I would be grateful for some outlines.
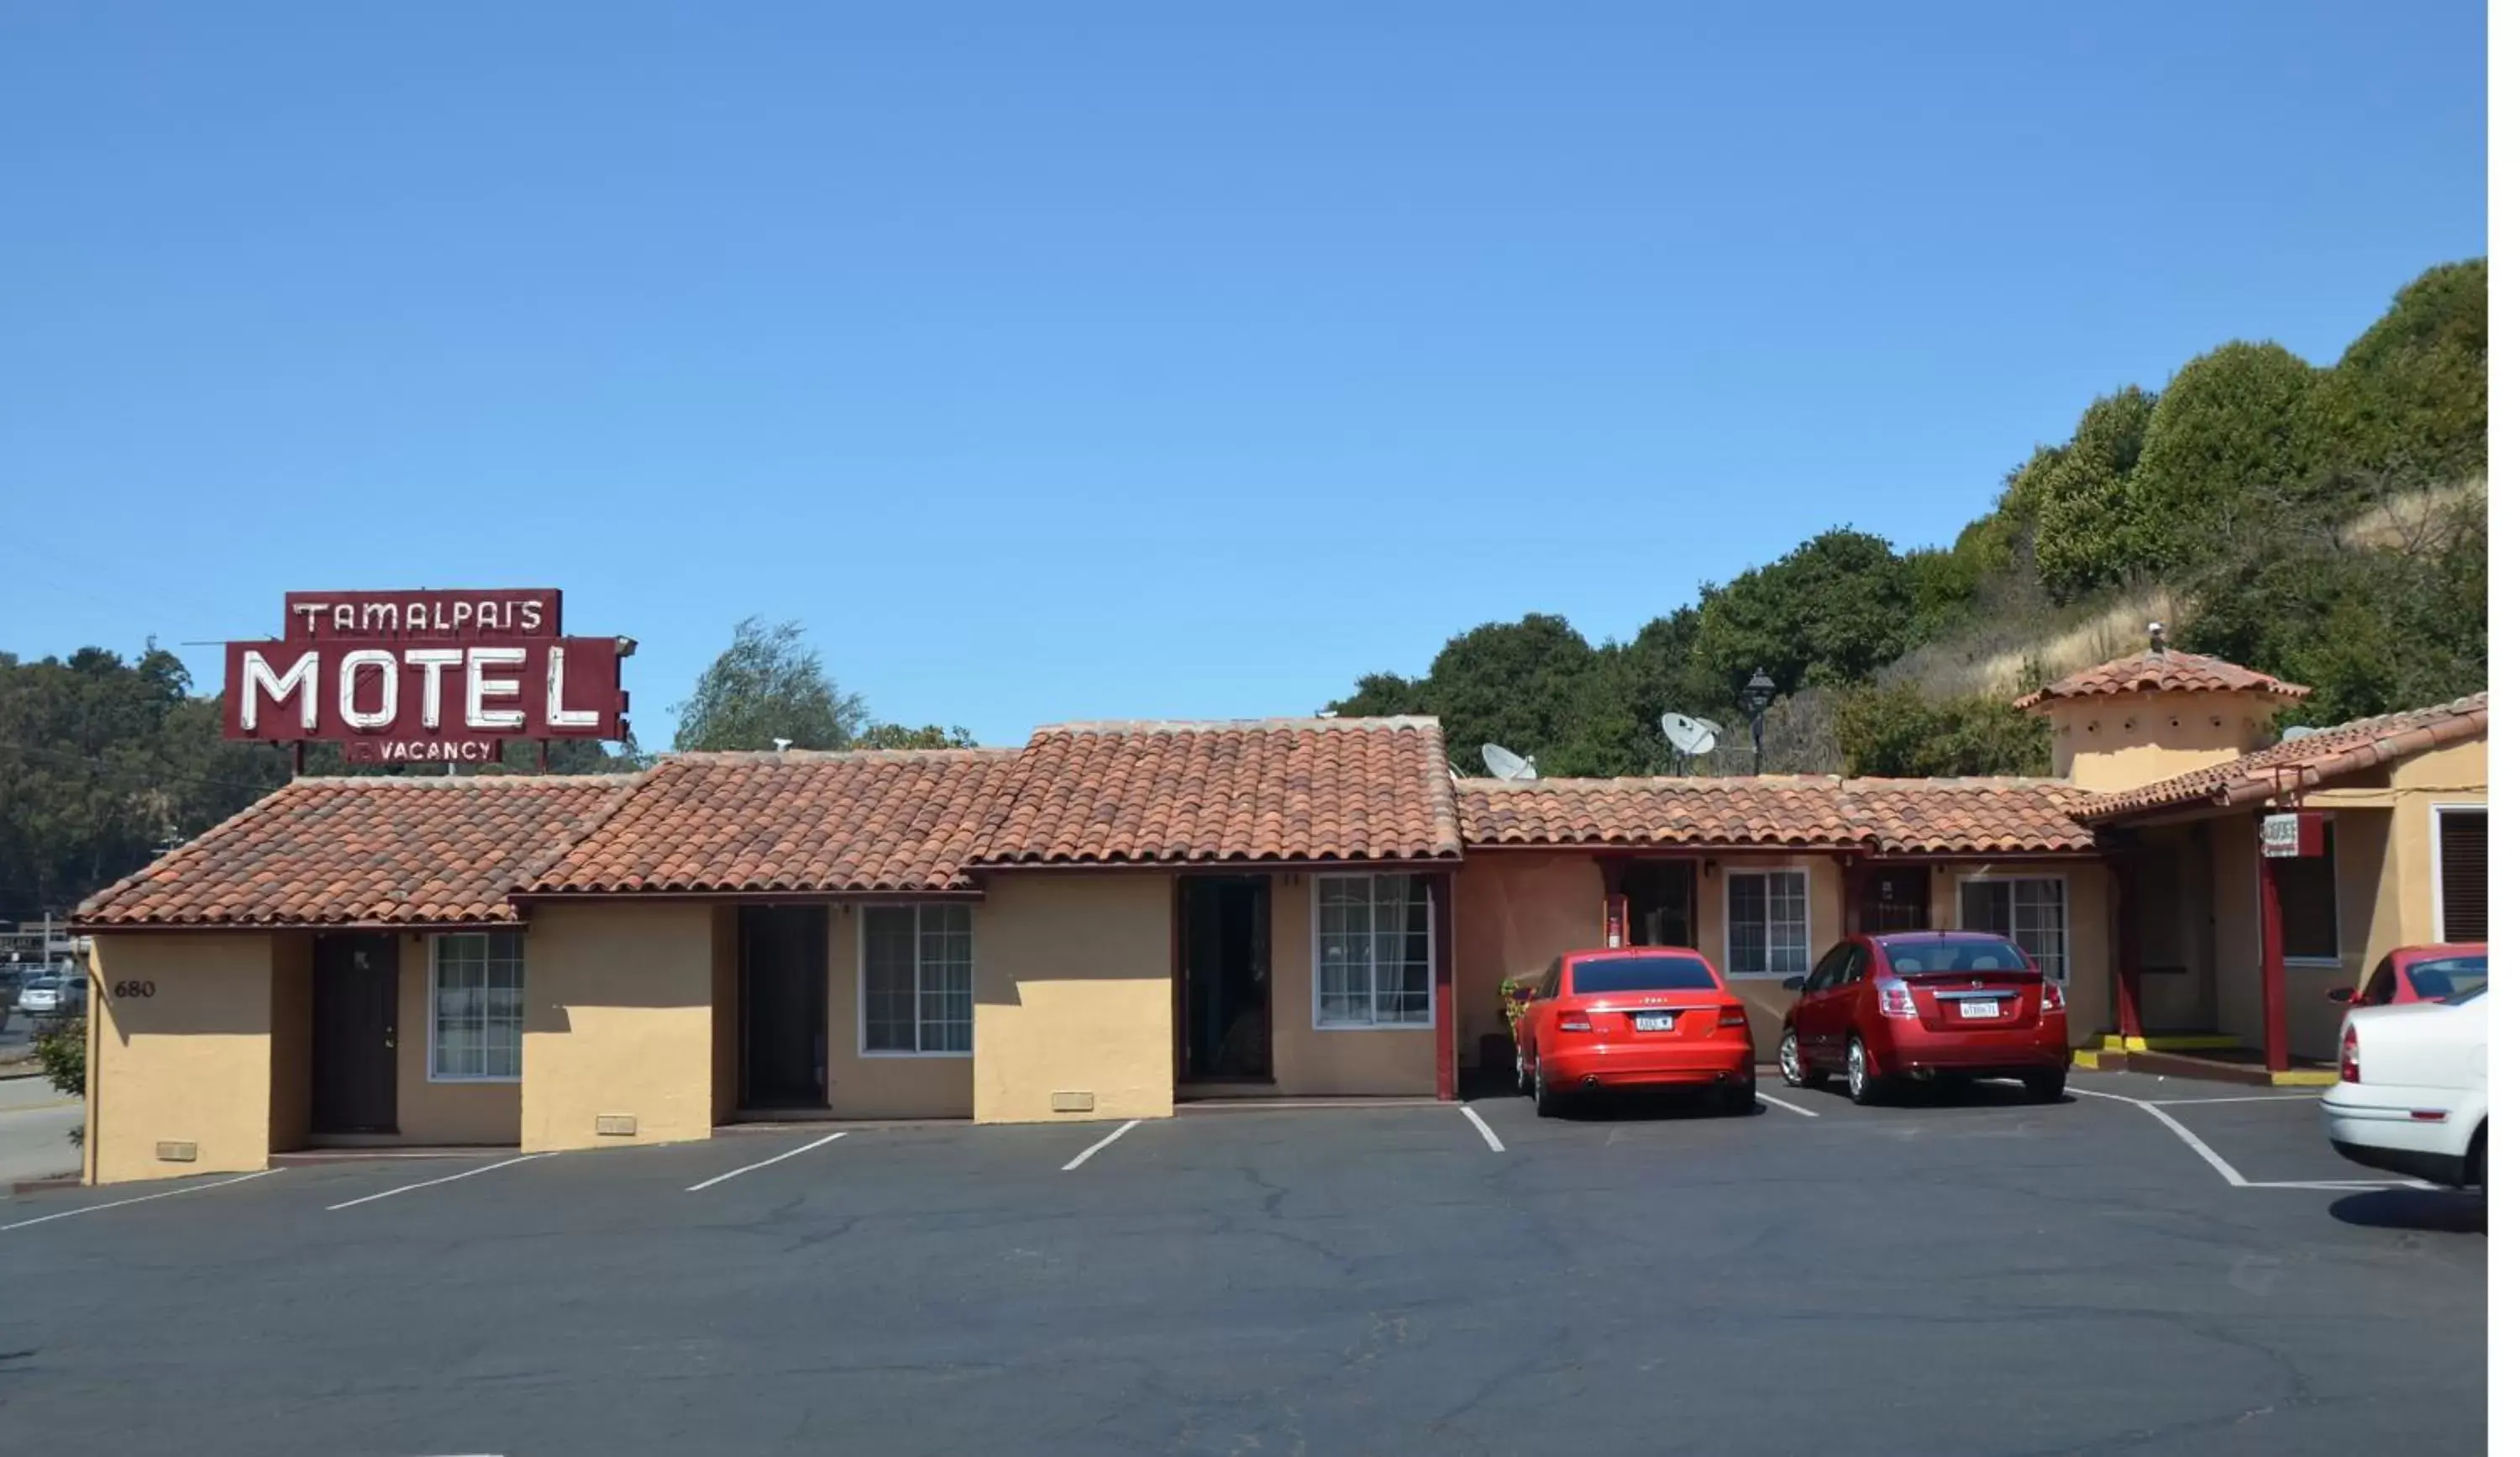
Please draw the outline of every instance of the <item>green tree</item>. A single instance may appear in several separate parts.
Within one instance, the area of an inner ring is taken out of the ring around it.
[[[2185,568],[2227,550],[2260,524],[2311,503],[2313,488],[2331,477],[2312,402],[2318,372],[2278,344],[2233,342],[2199,357],[2179,371],[2153,407],[2127,494],[2134,528],[2160,566]]]
[[[1728,586],[1702,588],[1696,646],[1702,662],[1733,687],[1764,666],[1783,692],[1793,692],[1807,680],[1822,685],[1857,683],[1904,653],[1914,641],[1916,595],[1913,565],[1880,537],[1840,526],[1811,538],[1783,558],[1736,577]]]
[[[1556,756],[1575,738],[1592,687],[1595,650],[1563,617],[1533,614],[1514,623],[1488,623],[1451,639],[1435,658],[1424,680],[1426,709],[1442,717],[1456,761],[1476,765],[1476,746],[1493,741],[1540,761],[1545,773],[1557,773]]]
[[[1867,687],[1849,692],[1838,701],[1835,727],[1846,774],[1906,777],[2048,774],[2052,764],[2045,726],[1998,698],[1966,698],[1936,702],[1928,699],[1912,685],[1904,684],[1886,688]]]
[[[2356,478],[2401,488],[2475,478],[2486,470],[2488,307],[2486,259],[2478,258],[2430,268],[2399,292],[2390,310],[2360,337],[2319,383],[2317,407],[2337,469]]]
[[[1327,706],[1331,711],[1347,716],[1389,716],[1422,714],[1429,711],[1423,681],[1395,673],[1376,672],[1359,678],[1351,695]]]
[[[782,738],[800,750],[832,750],[850,747],[868,722],[867,708],[859,695],[842,693],[825,669],[819,654],[804,643],[802,625],[794,620],[770,626],[754,615],[736,624],[734,642],[699,676],[691,699],[681,706],[674,748],[684,751],[707,750],[767,750]]]
[[[2039,509],[2034,528],[2035,562],[2040,580],[2054,601],[2071,600],[2159,567],[2164,548],[2151,534],[2156,523],[2137,509],[2133,483],[2157,399],[2149,392],[2131,387],[2097,399],[2087,409],[2067,446],[2042,460]]]
[[[857,736],[850,748],[870,750],[933,750],[975,748],[975,741],[969,732],[962,726],[942,727],[931,724],[914,728],[896,723],[885,722],[873,725]]]

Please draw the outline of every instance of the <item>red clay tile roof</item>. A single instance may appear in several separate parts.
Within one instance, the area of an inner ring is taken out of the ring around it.
[[[1144,721],[1059,725],[1039,730],[1023,751],[1006,797],[1006,813],[974,860],[976,867],[1282,861],[1450,859],[1462,848],[1440,726],[1430,717],[1196,722]]]
[[[1464,836],[1471,846],[1564,845],[1860,849],[1885,853],[2072,853],[2092,850],[2094,838],[2071,813],[2081,796],[2059,780],[1898,780],[1771,776],[1756,778],[1462,781],[1456,787]]]
[[[2312,690],[2217,658],[2163,648],[2116,660],[2062,678],[2015,701],[2015,708],[2032,709],[2056,701],[2130,693],[2225,691],[2249,693],[2283,699],[2301,699]]]
[[[2100,822],[2159,809],[2202,803],[2228,806],[2264,802],[2279,792],[2306,788],[2429,751],[2485,737],[2488,729],[2488,695],[2481,693],[2441,705],[2359,720],[2286,741],[2238,758],[2160,782],[2089,799],[2079,812],[2088,820]]]
[[[517,919],[506,898],[516,881],[563,848],[580,826],[619,801],[637,781],[631,776],[476,776],[446,778],[357,777],[302,779],[287,785],[159,860],[87,899],[73,918],[81,927],[399,925],[499,923]]]
[[[997,799],[1017,758],[1015,750],[681,753],[661,759],[640,787],[577,843],[521,888],[523,894],[605,892],[882,892],[968,888],[962,870],[998,808]]]

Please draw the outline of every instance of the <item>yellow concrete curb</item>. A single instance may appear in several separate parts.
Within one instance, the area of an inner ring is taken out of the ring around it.
[[[2339,1080],[2336,1071],[2318,1070],[2290,1070],[2269,1073],[2271,1085],[2282,1087],[2319,1087],[2335,1085]]]

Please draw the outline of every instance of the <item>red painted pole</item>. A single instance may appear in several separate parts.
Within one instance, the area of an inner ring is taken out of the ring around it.
[[[1458,1078],[1457,1065],[1459,1032],[1455,1022],[1453,875],[1439,874],[1430,877],[1430,909],[1433,931],[1433,1008],[1436,1029],[1436,1097],[1448,1101],[1457,1098]]]
[[[2265,855],[2262,845],[2259,853],[2261,892],[2262,990],[2266,1068],[2272,1073],[2289,1070],[2289,1054],[2280,892],[2272,861]]]
[[[2119,1033],[2124,1038],[2140,1038],[2143,1034],[2140,1008],[2141,931],[2139,906],[2137,897],[2139,884],[2132,855],[2120,855],[2110,861],[2118,894],[2118,954],[2115,960],[2115,989]]]
[[[1862,906],[1869,878],[1864,863],[1855,857],[1849,856],[1841,861],[1841,934],[1850,936],[1860,933]]]

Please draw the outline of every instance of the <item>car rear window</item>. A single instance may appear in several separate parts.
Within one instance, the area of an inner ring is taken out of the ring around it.
[[[2023,972],[2031,969],[2023,954],[2008,941],[1969,938],[1891,942],[1883,947],[1894,974],[1905,976],[1975,972]]]
[[[2487,957],[2479,955],[2419,959],[2407,967],[2405,977],[2418,996],[2426,998],[2448,998],[2483,985],[2487,978]]]
[[[1671,955],[1582,961],[1571,966],[1573,992],[1585,994],[1672,990],[1716,990],[1719,984],[1709,964],[1697,957]]]

